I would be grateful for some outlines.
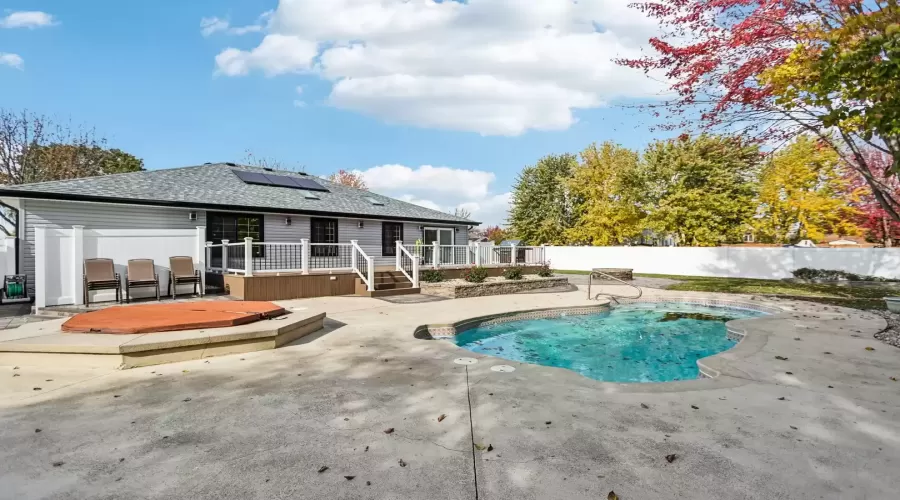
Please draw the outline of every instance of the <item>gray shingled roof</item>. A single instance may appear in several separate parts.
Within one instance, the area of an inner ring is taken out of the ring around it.
[[[107,200],[124,202],[161,204],[166,203],[227,208],[232,207],[255,208],[262,211],[319,212],[374,217],[403,218],[475,225],[477,222],[373,193],[333,183],[317,177],[284,171],[267,171],[263,168],[221,163],[179,168],[139,172],[10,186],[0,186],[0,194],[8,196],[21,196],[30,198]],[[302,191],[289,188],[245,184],[232,171],[237,170],[310,178],[326,187],[331,192],[315,192],[319,200],[306,199]],[[385,204],[375,205],[366,198],[374,198]]]

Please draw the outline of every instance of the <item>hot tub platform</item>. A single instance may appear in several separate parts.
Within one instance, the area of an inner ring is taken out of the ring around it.
[[[61,328],[66,319],[27,324],[15,329],[0,331],[0,366],[90,367],[123,369],[265,350],[277,348],[324,328],[325,313],[307,314],[292,312],[275,318],[227,327],[133,334],[65,333]]]

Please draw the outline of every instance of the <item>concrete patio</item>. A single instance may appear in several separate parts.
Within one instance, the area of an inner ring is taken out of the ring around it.
[[[473,354],[444,341],[412,338],[417,325],[449,323],[497,312],[593,304],[580,292],[515,295],[401,304],[360,297],[338,297],[278,302],[303,314],[327,313],[326,328],[282,349],[120,371],[0,367],[0,480],[3,498],[161,498],[598,499],[613,490],[623,499],[896,498],[900,483],[900,381],[900,351],[872,338],[886,323],[870,314],[805,303],[777,302],[795,310],[742,324],[749,335],[763,340],[753,352],[725,360],[730,372],[720,378],[661,384],[612,384],[593,381],[568,370],[517,363]],[[691,293],[647,290],[647,297],[685,297]],[[461,355],[479,359],[472,366],[453,363]],[[490,370],[500,364],[516,367],[512,374]]]

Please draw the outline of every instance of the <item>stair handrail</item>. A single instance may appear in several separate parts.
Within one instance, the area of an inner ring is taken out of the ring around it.
[[[608,296],[613,300],[618,303],[617,297],[632,300],[636,300],[642,297],[643,290],[638,286],[615,277],[605,272],[599,270],[595,268],[591,270],[589,277],[588,290],[588,300],[595,300],[596,298],[591,296],[591,289],[592,281],[595,275],[599,275],[608,280],[614,281],[634,288],[638,291],[638,295],[635,297],[631,297],[609,294],[602,294]],[[599,292],[597,296],[601,295]]]
[[[419,288],[419,257],[413,254],[398,240],[396,243],[397,252],[396,266],[396,270],[402,272],[407,279],[411,282],[413,288]],[[411,275],[403,268],[402,261],[402,257],[404,254],[409,257],[412,263],[411,271],[413,275]]]
[[[353,269],[366,285],[369,292],[375,291],[374,266],[374,262],[372,258],[366,254],[358,244],[358,240],[351,240],[353,250],[351,264]],[[365,263],[365,273],[361,272],[363,271],[360,265],[359,258],[360,256]]]

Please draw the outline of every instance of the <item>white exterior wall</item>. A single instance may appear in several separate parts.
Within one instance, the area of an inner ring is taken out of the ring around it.
[[[900,249],[861,248],[855,249],[831,248],[701,247],[546,247],[547,257],[554,269],[584,271],[600,267],[613,267],[632,268],[637,273],[773,279],[791,278],[794,270],[801,268],[830,269],[860,274],[900,279]]]

